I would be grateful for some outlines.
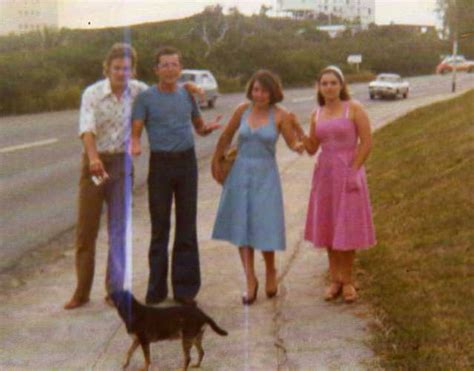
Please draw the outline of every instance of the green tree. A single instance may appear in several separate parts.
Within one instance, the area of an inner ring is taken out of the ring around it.
[[[443,20],[443,29],[445,37],[454,37],[455,34],[462,34],[474,31],[474,0],[437,0],[438,10]]]

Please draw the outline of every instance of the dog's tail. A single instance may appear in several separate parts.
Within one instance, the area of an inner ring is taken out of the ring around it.
[[[204,313],[203,313],[205,317],[206,321],[214,331],[218,334],[222,336],[227,336],[228,334],[228,332],[221,328],[216,324],[214,320]]]

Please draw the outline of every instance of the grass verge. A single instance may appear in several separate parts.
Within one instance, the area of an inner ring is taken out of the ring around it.
[[[416,110],[374,134],[374,150],[368,165],[371,192],[378,243],[377,247],[359,255],[359,265],[363,270],[361,295],[376,307],[378,323],[373,347],[380,356],[385,369],[422,370],[473,370],[474,364],[474,89],[457,98]]]

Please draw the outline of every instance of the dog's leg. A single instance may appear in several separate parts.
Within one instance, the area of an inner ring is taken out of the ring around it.
[[[202,346],[202,342],[204,333],[204,330],[201,330],[201,331],[196,337],[194,341],[194,345],[196,346],[198,353],[199,357],[197,363],[191,366],[194,368],[199,368],[200,366],[205,353]]]
[[[149,342],[142,339],[140,339],[140,344],[142,348],[145,360],[145,365],[143,369],[141,370],[145,371],[148,371],[151,363],[150,358],[150,346]]]
[[[123,369],[127,368],[130,362],[130,360],[137,347],[139,346],[139,342],[138,338],[134,338],[134,339],[127,353],[127,356],[125,361],[123,365]]]
[[[189,364],[191,360],[190,351],[193,345],[193,340],[185,337],[183,336],[182,340],[182,344],[184,357],[184,365],[183,370],[186,371],[188,368]]]

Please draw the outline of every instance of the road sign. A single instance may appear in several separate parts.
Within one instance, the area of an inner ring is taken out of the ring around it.
[[[349,55],[347,59],[347,63],[352,64],[360,64],[362,61],[362,55],[360,54],[352,54],[354,55]]]

